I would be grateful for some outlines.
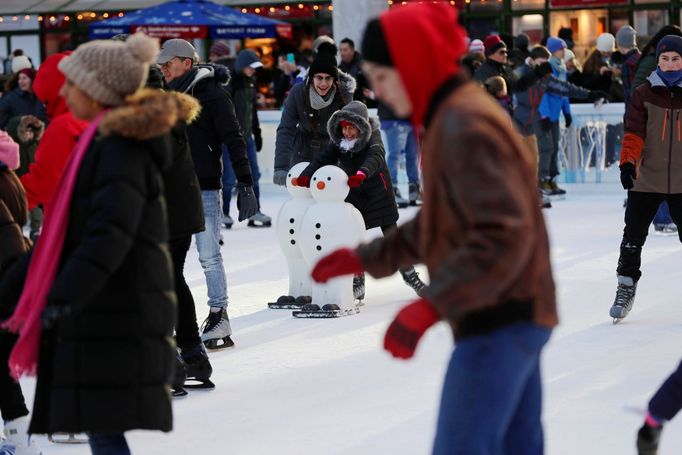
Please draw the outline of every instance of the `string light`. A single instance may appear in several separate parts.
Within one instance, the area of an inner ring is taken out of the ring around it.
[[[95,14],[94,12],[90,14],[91,19],[92,18],[95,18],[96,16],[96,12]]]
[[[334,9],[332,5],[329,5],[328,8],[329,11],[333,11],[333,9]]]
[[[123,11],[122,13],[121,11],[118,15],[118,17],[123,17],[124,15]]]
[[[298,7],[299,9],[303,9],[304,7],[304,5],[300,3],[299,2]]]
[[[287,11],[290,11],[291,7],[288,5],[287,5],[283,8]]]
[[[78,20],[82,20],[83,18],[83,17],[80,13],[77,17]]]
[[[17,16],[13,16],[12,19],[12,21],[17,21],[18,19],[18,17]]]
[[[261,10],[260,8],[255,8],[255,10],[254,10],[256,14],[258,14],[262,11]]]
[[[270,7],[269,11],[272,13],[274,13],[276,9],[274,7]]]
[[[31,19],[31,16],[29,15],[25,15],[24,17],[24,21],[25,20],[27,21]]]
[[[43,16],[38,16],[38,21],[41,22],[43,21]],[[2,18],[0,16],[0,22]]]
[[[50,16],[49,20],[51,21],[49,22],[54,22],[56,21],[56,17],[54,16]]]
[[[103,15],[104,18],[108,18],[109,17],[109,13],[106,13],[106,11]]]
[[[1,17],[0,15],[0,22],[3,22],[4,21],[4,17]]]
[[[70,15],[69,17],[68,15],[64,17],[64,21],[70,21]]]
[[[243,13],[247,13],[249,11],[245,8],[242,8],[241,12]]]

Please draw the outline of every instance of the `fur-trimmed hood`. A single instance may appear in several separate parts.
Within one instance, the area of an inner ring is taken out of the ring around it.
[[[17,130],[17,136],[20,142],[23,143],[35,142],[36,143],[40,141],[45,130],[45,123],[33,115],[26,115],[21,117]]]
[[[175,92],[164,92],[152,89],[143,89],[128,97],[127,97],[123,105],[113,109],[105,115],[99,127],[100,133],[105,136],[114,134],[138,140],[146,140],[158,137],[170,132],[171,128],[179,121],[190,123],[198,116],[200,109],[198,102],[191,96]]]
[[[343,138],[342,130],[340,125],[341,121],[345,120],[354,124],[360,132],[358,140],[350,150],[341,150],[345,153],[356,153],[362,150],[370,141],[373,131],[379,129],[380,125],[378,119],[368,117],[366,106],[362,103],[354,100],[332,115],[327,125],[327,129],[330,139],[335,145],[339,146]]]

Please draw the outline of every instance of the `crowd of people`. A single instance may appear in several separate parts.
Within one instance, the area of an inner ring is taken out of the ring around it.
[[[665,156],[679,149],[682,88],[682,30],[666,26],[639,53],[633,28],[625,25],[616,35],[602,34],[581,72],[569,39],[551,36],[532,48],[523,34],[509,44],[498,35],[470,42],[449,5],[427,3],[395,8],[368,22],[359,53],[351,39],[316,38],[306,69],[282,56],[282,117],[276,136],[273,183],[308,187],[316,169],[336,164],[348,175],[348,201],[360,211],[367,229],[380,228],[384,235],[354,249],[342,248],[321,259],[311,272],[315,282],[352,274],[354,298],[364,298],[366,272],[378,279],[398,272],[418,298],[400,310],[385,334],[384,348],[397,358],[411,358],[422,335],[440,319],[450,323],[457,343],[446,371],[433,454],[543,453],[541,353],[558,321],[549,243],[541,206],[548,207],[547,197],[566,194],[557,184],[560,119],[571,126],[570,100],[622,100],[626,103],[625,132],[620,160],[621,182],[628,192],[616,298],[609,315],[619,321],[632,310],[646,233],[658,210],[667,210],[674,223],[682,222],[682,189],[677,164]],[[172,397],[184,396],[188,387],[213,388],[208,351],[235,345],[228,315],[228,290],[222,253],[222,229],[234,225],[229,206],[235,192],[239,222],[267,228],[272,220],[261,212],[257,153],[263,147],[254,74],[263,65],[256,53],[244,48],[233,62],[220,62],[225,50],[217,42],[208,63],[201,62],[193,45],[184,39],[156,40],[139,34],[83,44],[75,51],[51,55],[37,70],[18,54],[7,93],[0,99],[0,219],[0,411],[6,424],[3,448],[21,454],[41,453],[30,433],[86,433],[93,454],[130,454],[124,433],[132,429],[172,430]],[[682,364],[652,399],[637,442],[640,455],[655,455],[663,425],[682,408]],[[206,281],[208,313],[200,330],[193,296],[184,277],[185,261],[194,240]],[[16,380],[24,374],[38,375],[32,414]],[[398,189],[398,163],[404,154],[410,191],[405,199]],[[415,218],[398,226],[398,207],[421,206]],[[290,168],[303,161],[310,164],[291,181]],[[430,273],[425,284],[413,265],[424,264]],[[432,64],[424,72],[416,51]],[[378,107],[378,119],[370,117],[367,105]],[[327,311],[308,301],[306,311]]]

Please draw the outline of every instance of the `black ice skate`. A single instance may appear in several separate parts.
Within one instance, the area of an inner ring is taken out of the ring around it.
[[[211,310],[208,316],[202,325],[202,331],[201,339],[208,350],[215,350],[229,348],[234,346],[233,340],[231,339],[232,331],[227,313],[225,308],[222,308],[217,311]]]
[[[404,271],[400,272],[403,279],[405,283],[409,286],[415,291],[417,295],[421,296],[421,292],[426,286],[419,277],[419,275],[414,268]]]
[[[400,208],[407,208],[409,204],[408,200],[407,200],[401,196],[399,189],[395,185],[394,187],[394,192],[396,203],[399,209]]]
[[[223,223],[226,229],[231,229],[233,225],[233,220],[230,215],[224,215],[223,218]]]
[[[299,309],[306,304],[311,303],[312,299],[310,296],[301,296],[297,297],[289,296],[280,296],[276,302],[271,302],[267,304],[270,309]]]
[[[418,206],[422,204],[421,191],[419,183],[409,183],[409,195],[408,193],[409,201],[409,205],[414,206]]]
[[[211,390],[215,388],[215,384],[209,379],[212,373],[212,367],[209,361],[205,348],[201,343],[192,348],[182,351],[182,359],[186,365],[186,381],[183,387],[190,390]]]
[[[364,305],[363,301],[365,297],[365,276],[364,272],[360,274],[353,277],[353,291],[354,299],[358,301],[357,304],[360,305]]]
[[[637,283],[631,277],[619,275],[618,278],[618,286],[615,300],[610,310],[610,315],[613,319],[613,323],[616,324],[626,317],[632,308],[634,301]]]
[[[359,309],[355,306],[351,308],[341,308],[337,305],[333,304],[324,305],[321,309],[317,304],[306,304],[299,311],[295,311],[291,314],[296,318],[337,318],[359,313]]]
[[[270,217],[258,211],[257,213],[248,219],[248,227],[271,227],[272,221]]]
[[[184,397],[188,395],[187,391],[184,389],[184,385],[187,378],[187,368],[185,363],[181,356],[180,352],[176,351],[175,371],[173,380],[171,393],[173,398],[180,398]]]
[[[48,441],[52,443],[63,444],[89,444],[89,439],[85,435],[70,433],[52,433],[48,435]]]
[[[638,455],[657,455],[658,451],[658,447],[663,426],[655,427],[645,424],[638,430],[637,443]]]

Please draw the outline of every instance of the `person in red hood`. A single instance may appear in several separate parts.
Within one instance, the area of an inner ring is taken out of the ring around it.
[[[540,370],[540,354],[558,320],[546,229],[537,199],[534,173],[522,138],[513,128],[507,115],[483,89],[460,72],[457,63],[465,50],[465,31],[458,25],[455,9],[445,2],[395,7],[367,25],[363,41],[364,70],[376,95],[400,116],[410,116],[414,127],[423,134],[423,204],[416,217],[383,237],[353,249],[337,250],[318,262],[311,274],[320,283],[336,276],[366,271],[376,278],[387,277],[402,267],[423,262],[429,270],[430,284],[422,291],[421,298],[401,309],[385,334],[384,346],[394,357],[411,358],[422,335],[439,320],[447,320],[453,329],[456,344],[445,379],[433,453],[452,455],[489,455],[502,453],[536,455],[543,454],[543,432],[541,423],[542,393]],[[430,62],[429,71],[423,71],[422,61]]]
[[[50,55],[42,65],[41,65],[33,85],[33,89],[38,99],[45,104],[50,123],[43,136],[36,151],[35,160],[29,167],[28,173],[21,176],[20,180],[26,192],[30,210],[40,205],[46,207],[50,202],[68,159],[75,145],[77,139],[87,126],[89,122],[77,119],[71,114],[64,100],[59,94],[61,88],[65,81],[64,75],[57,69],[58,63],[71,52]]]

